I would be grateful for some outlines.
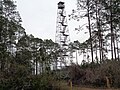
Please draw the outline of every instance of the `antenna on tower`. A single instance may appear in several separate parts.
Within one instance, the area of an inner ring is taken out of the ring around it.
[[[59,44],[60,48],[60,56],[57,61],[56,65],[56,69],[59,68],[63,68],[61,67],[67,66],[68,62],[70,61],[69,58],[70,55],[69,50],[69,46],[68,46],[70,42],[70,38],[68,26],[67,21],[65,7],[65,3],[60,1],[58,4],[57,19],[56,25],[56,29],[55,42]]]

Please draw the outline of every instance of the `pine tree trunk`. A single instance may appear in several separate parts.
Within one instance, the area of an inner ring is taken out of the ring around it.
[[[89,32],[91,43],[90,42],[91,50],[92,64],[94,62],[93,55],[93,49],[92,38],[91,27],[90,14],[90,7],[89,0],[87,0],[87,7],[88,19],[88,24]]]
[[[117,60],[116,51],[115,39],[115,36],[113,34],[113,39],[114,51],[115,60]]]
[[[110,9],[110,22],[111,34],[111,51],[112,61],[113,59],[113,27],[112,16],[113,16],[112,13],[112,9],[111,7]],[[112,1],[112,0],[110,0],[110,4],[112,8]]]

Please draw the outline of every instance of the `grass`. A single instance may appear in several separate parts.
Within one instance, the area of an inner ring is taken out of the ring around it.
[[[73,90],[120,90],[118,89],[99,89],[91,88],[87,88],[77,87],[73,87]]]
[[[91,88],[79,87],[75,87],[75,86],[71,89],[70,86],[66,86],[68,87],[63,87],[61,90],[120,90],[120,89],[103,89]]]
[[[120,90],[120,89],[103,89],[93,88],[89,88],[77,86],[73,86],[72,89],[71,88],[66,82],[63,81],[59,83],[60,87],[60,90],[116,90]]]

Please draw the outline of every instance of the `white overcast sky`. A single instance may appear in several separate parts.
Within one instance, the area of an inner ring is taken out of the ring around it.
[[[27,33],[28,34],[32,34],[36,37],[38,37],[42,39],[52,39],[54,42],[55,38],[56,27],[57,11],[57,4],[60,0],[21,0],[17,0],[17,9],[19,12],[23,22],[22,23],[22,24],[25,29]],[[70,20],[72,21],[68,21],[68,25],[70,34],[70,37],[71,41],[78,40],[81,42],[86,39],[84,38],[87,37],[83,32],[79,32],[79,34],[76,34],[78,33],[74,31],[74,28],[79,26],[78,25],[74,20]],[[78,0],[61,0],[65,2],[65,8],[67,15],[71,13],[72,11],[72,9],[76,9],[76,1]],[[81,22],[78,23],[81,25],[85,23],[86,22],[81,23]]]

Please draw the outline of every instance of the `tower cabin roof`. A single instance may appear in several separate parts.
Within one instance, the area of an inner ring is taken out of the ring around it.
[[[61,2],[61,0],[58,4],[58,9],[64,9],[65,7],[64,2]]]

